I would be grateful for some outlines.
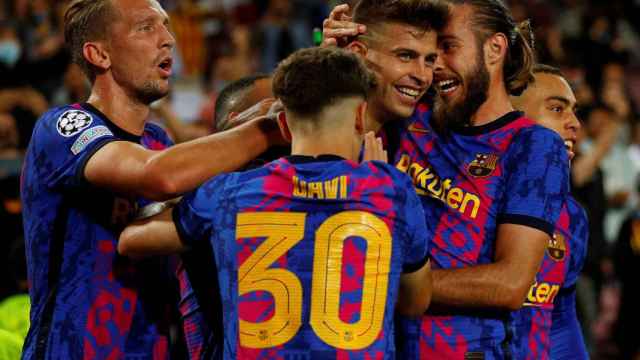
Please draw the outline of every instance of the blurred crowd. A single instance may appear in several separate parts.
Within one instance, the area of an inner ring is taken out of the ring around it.
[[[578,307],[585,334],[594,358],[618,358],[628,342],[637,342],[631,326],[640,322],[640,312],[635,306],[640,302],[640,288],[635,285],[640,269],[640,26],[633,16],[640,13],[640,0],[589,1],[579,0],[521,0],[509,2],[515,17],[520,20],[530,19],[536,35],[536,45],[540,62],[559,66],[571,82],[579,101],[582,127],[572,175],[573,191],[588,211],[590,222],[589,256],[582,279],[578,284]],[[323,19],[338,1],[310,0],[159,0],[171,16],[171,25],[176,37],[174,80],[177,86],[170,98],[154,105],[154,117],[165,124],[179,142],[215,131],[214,103],[218,93],[228,83],[251,74],[271,72],[279,61],[295,50],[314,45],[314,28],[321,28]],[[66,0],[11,0],[0,2],[0,202],[0,228],[3,234],[0,243],[0,275],[0,306],[0,327],[24,327],[25,323],[2,321],[6,305],[23,306],[27,288],[19,193],[19,176],[22,159],[36,119],[51,106],[87,100],[90,85],[78,67],[72,64],[64,46],[62,26]],[[196,92],[198,101],[195,116],[180,112],[180,91]]]

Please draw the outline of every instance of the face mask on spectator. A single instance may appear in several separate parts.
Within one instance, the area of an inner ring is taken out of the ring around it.
[[[13,67],[19,59],[21,54],[21,47],[15,41],[9,40],[2,40],[0,43],[0,61],[9,67]]]

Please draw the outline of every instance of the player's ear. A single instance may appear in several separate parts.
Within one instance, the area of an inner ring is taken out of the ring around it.
[[[356,130],[359,135],[364,135],[364,134],[366,130],[366,119],[367,101],[362,101],[364,102],[360,103],[356,109],[356,113],[355,126]]]
[[[282,111],[277,114],[277,120],[281,133],[283,137],[287,142],[291,143],[292,139],[292,136],[286,119],[286,115],[284,111]]]
[[[111,65],[110,56],[106,50],[105,45],[101,42],[88,42],[83,45],[83,55],[86,61],[92,65],[102,70],[107,70]]]
[[[368,48],[366,44],[365,44],[361,41],[355,40],[350,43],[345,47],[346,49],[355,53],[363,57],[363,58],[367,56]]]
[[[502,33],[496,33],[490,37],[486,40],[484,46],[484,50],[485,60],[486,64],[491,66],[499,63],[504,62],[505,57],[508,50],[508,42],[506,36]]]

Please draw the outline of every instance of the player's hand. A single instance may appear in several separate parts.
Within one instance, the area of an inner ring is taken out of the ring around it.
[[[365,134],[364,143],[364,148],[363,161],[370,161],[374,160],[381,161],[386,163],[388,161],[387,156],[387,151],[384,149],[381,138],[375,136],[374,132],[369,132]]]
[[[323,21],[323,41],[321,46],[325,47],[332,46],[336,46],[343,47],[347,45],[353,37],[366,33],[366,25],[354,23],[351,16],[349,15],[350,9],[348,4],[343,4],[335,7],[331,12],[328,18]]]
[[[268,115],[272,105],[276,102],[276,98],[267,98],[260,101],[249,108],[240,113],[236,115],[225,124],[221,130],[222,131],[230,129],[240,125],[249,121],[256,118]]]
[[[275,100],[271,105],[266,115],[266,116],[271,118],[276,119],[279,113],[284,111],[284,107],[281,101],[279,100]]]

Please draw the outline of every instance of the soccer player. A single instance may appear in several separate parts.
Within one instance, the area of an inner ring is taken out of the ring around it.
[[[160,127],[145,123],[150,103],[166,95],[169,89],[174,41],[165,12],[155,0],[76,0],[71,2],[65,16],[65,36],[73,58],[83,69],[92,83],[92,92],[88,102],[55,108],[43,115],[36,125],[24,164],[21,193],[24,206],[24,220],[31,303],[31,326],[24,347],[24,359],[141,358],[163,359],[168,357],[164,300],[168,298],[168,283],[162,275],[168,271],[162,258],[135,264],[116,253],[116,243],[120,231],[136,211],[154,200],[166,200],[194,188],[213,175],[239,167],[264,151],[278,132],[271,121],[263,118],[229,132],[162,150],[172,142]]]
[[[197,248],[181,254],[181,259],[177,271],[180,289],[180,299],[179,306],[187,348],[190,360],[217,358],[220,354],[224,331],[221,316],[222,311],[219,299],[219,284],[215,280],[217,276],[215,268],[208,265],[214,262],[211,244],[203,243]],[[273,95],[271,75],[255,74],[235,81],[225,86],[216,99],[214,124],[219,132],[228,130],[258,116],[265,116],[272,109],[276,100]],[[289,148],[284,146],[272,147],[244,167],[248,169],[256,168],[289,153]]]
[[[394,120],[403,120],[410,116],[420,100],[432,83],[434,62],[437,57],[436,38],[437,31],[442,29],[448,17],[448,9],[446,5],[437,1],[364,0],[357,3],[354,12],[354,21],[367,25],[367,32],[353,39],[345,47],[361,56],[376,76],[378,86],[370,97],[367,116],[369,130],[377,132],[387,123],[392,128]],[[340,5],[334,12],[344,9],[348,9],[348,5]]]
[[[121,235],[118,251],[125,254],[138,255],[179,251],[200,242],[210,242],[213,247],[224,311],[225,330],[224,355],[226,359],[285,358],[394,358],[393,323],[394,308],[414,316],[423,313],[429,303],[430,283],[426,229],[420,203],[407,177],[386,163],[374,161],[357,164],[365,126],[366,98],[374,79],[356,55],[337,49],[313,48],[298,51],[279,65],[274,74],[274,93],[284,104],[286,116],[279,116],[279,122],[287,138],[292,138],[292,155],[251,171],[218,176],[183,198],[170,215],[168,211],[151,220],[130,225]],[[378,158],[386,156],[374,148]]]
[[[272,80],[270,75],[264,74],[254,74],[237,80],[230,83],[223,88],[216,99],[214,117],[214,124],[217,131],[224,131],[248,120],[266,114],[275,101],[272,91]]]
[[[586,213],[573,197],[569,197],[560,215],[553,238],[549,240],[541,268],[537,274],[535,282],[527,295],[523,308],[514,313],[516,334],[515,338],[518,343],[519,359],[589,359],[576,312],[576,282],[585,262],[588,236],[588,222]],[[574,93],[558,68],[540,64],[534,67],[534,80],[520,96],[512,97],[513,105],[539,124],[555,131],[563,138],[570,160],[574,155],[573,149],[580,124],[575,114],[577,103]]]
[[[500,0],[450,0],[451,17],[443,30],[438,33],[438,57],[434,64],[435,104],[433,109],[423,105],[404,125],[400,148],[396,155],[396,166],[410,175],[423,202],[427,222],[434,231],[431,257],[434,262],[433,312],[424,316],[420,324],[410,320],[402,322],[403,356],[407,358],[451,359],[499,359],[511,357],[516,351],[512,338],[510,312],[521,307],[543,258],[545,249],[568,193],[568,163],[563,142],[557,134],[536,124],[514,110],[508,95],[520,93],[531,79],[534,60],[529,27],[514,22],[507,7]],[[355,36],[369,29],[353,23],[334,11],[331,25],[342,29],[324,33],[330,36]]]

